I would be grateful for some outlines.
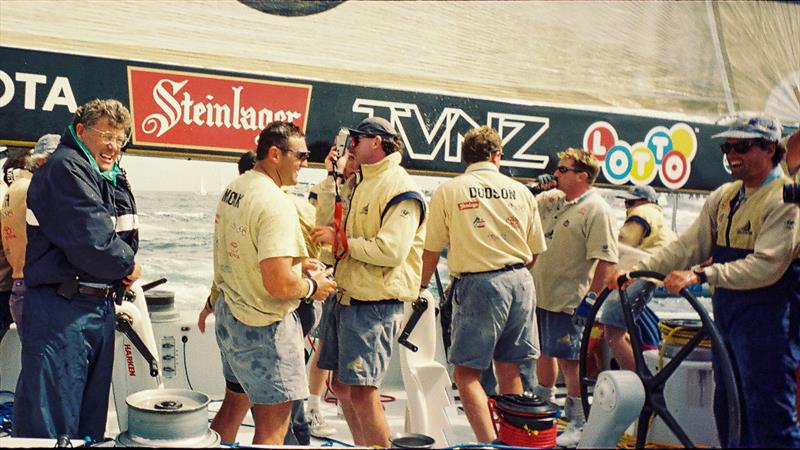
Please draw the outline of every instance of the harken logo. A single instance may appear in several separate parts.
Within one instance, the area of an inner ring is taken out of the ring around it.
[[[133,359],[133,353],[130,344],[126,343],[125,342],[124,347],[125,355],[128,373],[132,377],[136,376],[136,368],[135,363]]]
[[[156,145],[163,147],[196,148],[240,151],[254,148],[260,131],[271,122],[280,120],[294,123],[305,131],[312,89],[312,85],[248,78],[223,76],[129,66],[128,73],[130,104],[134,123],[133,145]]]

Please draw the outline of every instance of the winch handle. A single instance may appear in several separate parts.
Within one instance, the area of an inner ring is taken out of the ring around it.
[[[159,374],[158,361],[152,354],[142,340],[138,334],[133,328],[132,323],[132,319],[126,313],[121,313],[116,316],[116,330],[125,334],[134,346],[145,359],[148,363],[150,376],[156,378]]]
[[[166,278],[162,278],[145,284],[141,286],[142,290],[145,292],[149,290],[167,282],[168,281]]]
[[[422,315],[428,308],[428,303],[427,299],[421,297],[412,303],[412,313],[402,331],[398,341],[402,345],[406,347],[413,352],[417,352],[419,347],[408,341],[408,338],[413,331]]]

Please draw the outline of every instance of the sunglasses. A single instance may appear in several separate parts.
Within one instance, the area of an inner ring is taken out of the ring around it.
[[[373,136],[362,134],[355,134],[351,135],[351,141],[352,143],[350,147],[347,148],[351,148],[357,146],[361,140],[362,139],[370,138],[374,138],[377,136]]]
[[[744,154],[748,153],[751,148],[756,145],[760,145],[760,141],[742,141],[737,143],[722,143],[720,146],[722,153],[726,155],[732,150],[739,154]]]
[[[297,151],[289,149],[285,149],[281,148],[282,151],[289,153],[293,153],[296,157],[297,158],[302,161],[308,160],[311,154],[311,152],[307,150],[305,151]]]
[[[570,167],[564,166],[558,166],[556,169],[558,172],[563,174],[570,171],[578,173],[583,171],[581,170]]]

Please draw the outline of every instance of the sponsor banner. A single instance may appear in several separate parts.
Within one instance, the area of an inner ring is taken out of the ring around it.
[[[522,180],[553,171],[558,164],[558,152],[568,147],[582,147],[594,153],[601,162],[600,185],[650,184],[658,189],[709,192],[730,179],[718,148],[720,142],[709,137],[723,128],[703,123],[566,108],[521,104],[463,97],[219,71],[2,47],[0,49],[0,140],[5,145],[32,145],[42,133],[63,132],[77,106],[93,98],[117,98],[130,108],[135,122],[129,150],[135,154],[233,160],[246,150],[254,149],[260,128],[274,119],[292,121],[306,131],[312,162],[322,162],[341,126],[355,126],[361,119],[374,115],[388,119],[402,136],[405,145],[404,165],[415,173],[449,175],[463,173],[460,148],[465,133],[476,126],[489,125],[498,130],[504,140],[503,172]]]

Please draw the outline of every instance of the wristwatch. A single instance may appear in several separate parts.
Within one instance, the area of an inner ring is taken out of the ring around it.
[[[707,283],[708,279],[703,267],[699,265],[694,265],[691,269],[694,274],[699,278],[701,284],[703,283]]]

